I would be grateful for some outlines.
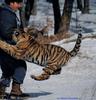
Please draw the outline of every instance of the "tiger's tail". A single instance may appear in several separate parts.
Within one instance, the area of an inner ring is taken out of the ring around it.
[[[76,41],[76,43],[73,49],[70,53],[70,54],[72,57],[76,56],[80,48],[80,46],[82,38],[82,34],[80,33],[79,32],[78,37]]]

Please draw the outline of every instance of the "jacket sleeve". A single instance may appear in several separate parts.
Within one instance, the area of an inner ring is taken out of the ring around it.
[[[15,14],[13,14],[7,11],[3,11],[2,13],[1,11],[0,18],[0,37],[4,39],[5,40],[9,40],[9,42],[12,38],[13,31],[17,26],[16,18]]]

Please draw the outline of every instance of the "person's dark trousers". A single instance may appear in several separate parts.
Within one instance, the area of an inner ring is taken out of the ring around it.
[[[9,79],[11,78],[17,83],[22,84],[25,77],[27,68],[26,65],[25,61],[21,60],[18,60],[5,53],[3,50],[0,50],[0,62],[2,73],[2,78],[3,78],[7,79],[7,81],[8,82],[4,81],[4,85],[8,86],[10,83],[10,81],[9,82],[8,79],[11,80]]]

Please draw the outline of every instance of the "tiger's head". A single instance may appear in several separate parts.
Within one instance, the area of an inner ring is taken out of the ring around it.
[[[21,30],[15,29],[13,36],[12,34],[12,39],[16,44],[15,43],[16,47],[17,47],[21,50],[22,48],[22,50],[27,48],[30,44],[33,39],[32,36]]]
[[[38,38],[44,35],[45,31],[45,28],[41,29],[43,30],[38,30],[37,28],[30,27],[32,28],[28,28],[28,30],[26,32],[21,29],[20,31],[20,29],[16,29],[14,30],[14,34],[12,35],[12,39],[17,43],[19,41],[28,40],[29,38],[30,37],[34,39]]]
[[[12,36],[12,41],[13,39],[15,43],[16,41],[16,43],[22,41],[28,40],[29,38],[29,34],[28,34],[25,32],[21,30],[16,29],[15,28],[14,33]]]

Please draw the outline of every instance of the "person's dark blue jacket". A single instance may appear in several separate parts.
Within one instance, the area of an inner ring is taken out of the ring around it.
[[[0,38],[10,43],[13,42],[12,39],[13,30],[16,28],[17,28],[17,22],[16,18],[17,18],[15,13],[8,7],[7,8],[7,4],[5,7],[0,8]]]

